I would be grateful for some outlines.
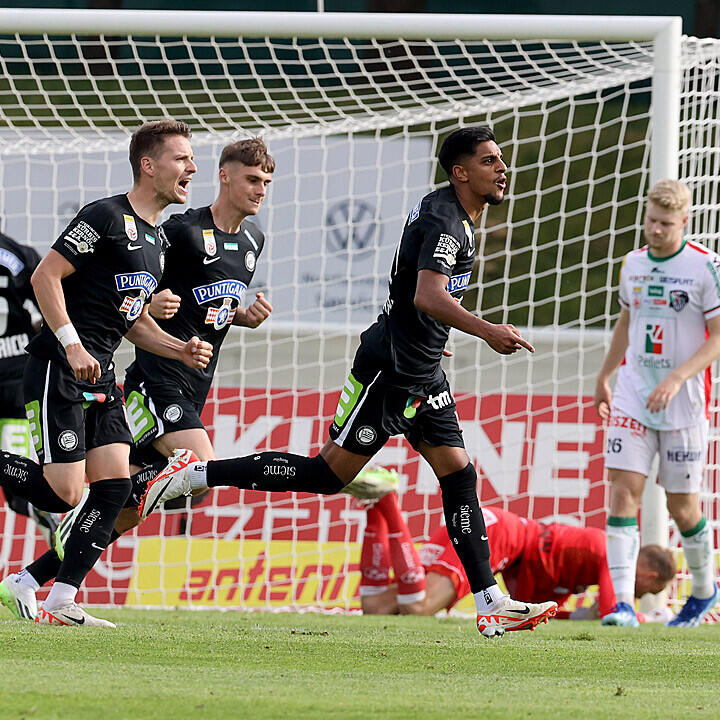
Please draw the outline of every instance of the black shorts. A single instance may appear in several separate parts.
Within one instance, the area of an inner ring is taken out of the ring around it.
[[[71,370],[54,362],[30,356],[26,366],[23,382],[26,403],[25,408],[34,447],[41,464],[77,462],[84,459],[88,450],[115,443],[131,444],[131,438],[125,416],[121,393],[112,374],[95,384],[76,380]]]
[[[335,443],[353,453],[369,457],[378,452],[392,435],[403,434],[414,449],[418,450],[421,442],[434,446],[464,447],[462,432],[459,426],[455,403],[446,377],[427,388],[422,396],[416,395],[393,384],[383,371],[362,369],[354,365],[342,391],[335,417],[329,429],[329,435]]]
[[[25,414],[23,384],[22,377],[9,379],[0,378],[0,419],[25,419]]]
[[[167,433],[186,429],[205,428],[200,418],[204,403],[190,401],[177,386],[171,383],[166,383],[161,385],[144,382],[139,383],[134,379],[126,376],[124,387],[125,402],[133,445],[131,452],[131,464],[144,465],[152,463],[162,457],[152,446],[153,441]]]

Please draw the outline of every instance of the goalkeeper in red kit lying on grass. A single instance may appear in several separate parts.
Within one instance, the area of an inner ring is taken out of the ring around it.
[[[491,552],[490,561],[493,572],[501,572],[510,595],[531,602],[555,601],[560,605],[573,594],[584,592],[587,587],[597,585],[599,593],[596,605],[577,614],[583,619],[598,618],[607,613],[616,602],[606,558],[605,533],[601,529],[576,527],[559,523],[545,524],[499,509],[482,507]],[[367,614],[403,614],[432,615],[444,609],[450,609],[470,591],[468,580],[444,526],[439,527],[425,544],[416,549],[400,509],[397,493],[390,492],[378,500],[367,501],[367,523],[362,545],[360,594],[363,612]],[[642,547],[638,557],[635,596],[661,592],[675,576],[675,564],[671,552],[656,545]]]

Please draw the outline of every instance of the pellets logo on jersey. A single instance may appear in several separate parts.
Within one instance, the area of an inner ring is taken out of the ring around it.
[[[672,290],[669,292],[669,296],[670,300],[669,303],[673,310],[679,312],[685,307],[689,300],[689,296],[685,291],[679,290]]]
[[[135,221],[135,218],[131,215],[124,214],[123,216],[126,236],[132,241],[136,241],[138,237],[138,233]]]
[[[204,229],[202,232],[203,236],[204,246],[205,251],[208,256],[214,256],[217,251],[217,243],[214,236],[214,229]]]
[[[456,258],[460,245],[459,241],[452,236],[445,233],[441,233],[438,239],[436,247],[432,256],[438,259],[445,263],[448,267],[453,267],[456,263]]]
[[[654,324],[648,324],[646,327],[645,350],[646,353],[655,354],[662,354],[663,350],[663,329],[662,325]]]
[[[465,289],[468,287],[471,273],[468,272],[463,274],[451,277],[449,281],[447,289],[449,293],[460,291]]]

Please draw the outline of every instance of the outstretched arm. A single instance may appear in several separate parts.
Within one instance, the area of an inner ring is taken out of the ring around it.
[[[213,355],[211,345],[194,337],[185,342],[163,331],[152,318],[145,307],[142,313],[133,326],[126,334],[126,338],[131,342],[142,349],[160,356],[172,359],[179,360],[189,367],[199,369],[205,368]]]
[[[629,312],[626,308],[622,308],[614,329],[609,349],[597,378],[594,402],[595,409],[600,417],[604,420],[609,419],[612,400],[612,392],[609,385],[609,380],[611,376],[623,360],[629,343],[628,332],[630,317]]]
[[[492,349],[501,354],[512,354],[523,347],[533,353],[534,347],[523,339],[514,326],[493,324],[479,318],[461,306],[447,291],[448,277],[442,273],[426,268],[419,271],[414,302],[416,307],[439,322],[485,340]]]

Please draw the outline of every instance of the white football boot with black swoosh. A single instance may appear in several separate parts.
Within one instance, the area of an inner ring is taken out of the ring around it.
[[[527,603],[514,600],[506,594],[491,608],[486,612],[477,614],[477,626],[482,635],[489,638],[502,636],[506,631],[533,630],[539,623],[547,623],[549,618],[554,617],[558,608],[556,602],[532,603]]]
[[[37,614],[37,603],[35,591],[31,587],[20,582],[17,574],[13,573],[4,579],[0,584],[0,602],[14,614],[19,620],[35,621]]]
[[[109,621],[92,616],[76,603],[72,602],[62,607],[48,610],[42,607],[39,608],[35,621],[36,623],[46,625],[79,626],[115,628],[115,624]]]
[[[141,518],[145,518],[161,504],[182,495],[189,496],[192,492],[187,469],[190,464],[199,461],[198,456],[190,449],[176,449],[169,459],[168,464],[154,479],[149,482],[145,493],[138,508]]]

